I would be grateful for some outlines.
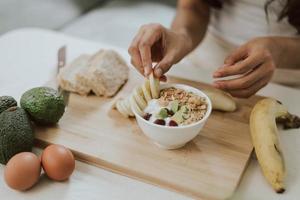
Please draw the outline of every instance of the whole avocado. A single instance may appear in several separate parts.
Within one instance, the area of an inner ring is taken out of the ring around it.
[[[5,110],[11,107],[17,106],[17,102],[16,101],[13,97],[9,96],[1,96],[0,99],[0,113],[1,113]]]
[[[39,124],[54,124],[58,122],[63,115],[65,110],[65,106],[64,99],[62,95],[60,95],[58,91],[48,87],[36,87],[38,88],[33,88],[25,92],[22,96],[20,102],[22,108],[26,111],[27,111],[30,116],[32,120]]]
[[[26,152],[31,151],[34,143],[34,133],[32,129],[31,124],[26,112],[22,108],[16,107],[11,107],[4,111],[0,115],[0,163],[5,164],[9,161],[8,160],[16,154],[22,152]]]

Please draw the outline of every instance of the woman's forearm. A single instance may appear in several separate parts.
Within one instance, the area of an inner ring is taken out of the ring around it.
[[[300,38],[298,37],[270,37],[270,42],[274,51],[279,52],[274,54],[277,65],[277,68],[296,69],[300,69]]]
[[[201,0],[179,0],[178,3],[177,7],[177,11],[175,19],[173,21],[171,28],[173,31],[184,34],[187,38],[187,42],[190,42],[190,51],[194,49],[201,41],[204,37],[206,32],[209,21],[210,9],[208,5],[204,2]]]

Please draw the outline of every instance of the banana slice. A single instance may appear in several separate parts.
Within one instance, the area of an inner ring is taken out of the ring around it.
[[[142,86],[142,90],[145,98],[148,103],[151,99],[152,100],[150,85],[150,81],[147,79],[145,79],[144,84]]]
[[[129,101],[130,99],[130,104],[132,109],[134,109],[137,113],[138,115],[143,116],[144,114],[142,110],[140,108],[136,102],[136,101],[133,95],[131,95]]]
[[[253,143],[258,161],[261,167],[263,173],[268,182],[272,185],[273,189],[278,193],[281,193],[285,191],[284,184],[285,171],[283,155],[280,147],[276,124],[276,118],[289,115],[289,114],[285,106],[284,106],[279,102],[274,99],[268,98],[259,101],[254,107],[251,113],[250,118],[250,129]]]
[[[154,77],[153,73],[151,73],[149,77],[150,84],[151,94],[153,99],[157,99],[159,97],[160,87],[160,83],[158,79]]]
[[[127,104],[126,99],[125,99],[120,102],[120,106],[121,106],[128,116],[129,117],[134,116],[134,115],[131,110],[131,108],[129,111]],[[130,107],[130,104],[129,105]]]
[[[144,98],[143,92],[141,87],[137,86],[139,87],[136,87],[133,91],[133,95],[136,101],[136,102],[141,109],[141,110],[145,110],[144,109],[147,105],[147,103]]]
[[[119,112],[125,117],[128,118],[129,116],[126,110],[123,106],[122,104],[123,100],[118,100],[116,103],[116,107]]]
[[[134,113],[132,111],[130,103],[129,98],[127,98],[123,100],[123,105],[127,112],[129,116],[134,117]]]

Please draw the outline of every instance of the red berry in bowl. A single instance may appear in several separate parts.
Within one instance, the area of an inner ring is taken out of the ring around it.
[[[166,123],[164,119],[157,119],[153,122],[156,124],[164,126]]]
[[[173,120],[170,120],[169,125],[170,126],[178,126],[177,122]]]
[[[153,114],[147,113],[143,116],[144,119],[148,121],[152,115]]]

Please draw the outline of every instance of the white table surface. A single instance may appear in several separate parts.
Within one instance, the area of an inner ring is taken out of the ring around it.
[[[22,29],[14,31],[0,37],[0,95],[11,95],[18,99],[24,91],[32,87],[43,85],[48,80],[55,75],[56,67],[56,63],[57,49],[65,44],[68,46],[67,59],[69,61],[82,53],[92,53],[101,48],[113,48],[120,52],[128,62],[130,60],[126,50],[115,48],[107,44],[99,44],[67,36],[59,33],[36,29]],[[4,198],[8,200],[29,199],[105,199],[189,199],[189,198],[179,194],[129,178],[77,161],[76,164],[76,170],[68,182],[55,182],[48,180],[44,175],[36,186],[27,192],[19,192],[9,189],[6,185],[2,175],[4,170],[4,166],[0,164],[0,191],[1,199]],[[300,179],[299,175],[300,167],[299,157],[300,149],[300,130],[280,131],[280,135],[288,173],[286,179],[287,191],[283,194],[279,195],[274,192],[266,182],[261,174],[259,167],[255,159],[251,159],[248,167],[242,179],[239,187],[231,199],[242,200],[278,199],[297,200],[300,195]],[[265,88],[258,93],[263,95],[275,97],[281,101],[294,113],[300,115],[300,91],[271,83]],[[199,70],[193,72],[193,68],[185,69],[191,63],[183,63],[170,71],[170,74],[177,75],[195,80],[201,78],[201,80],[210,81],[210,74],[203,73],[199,74]],[[36,153],[41,150],[35,149]]]

